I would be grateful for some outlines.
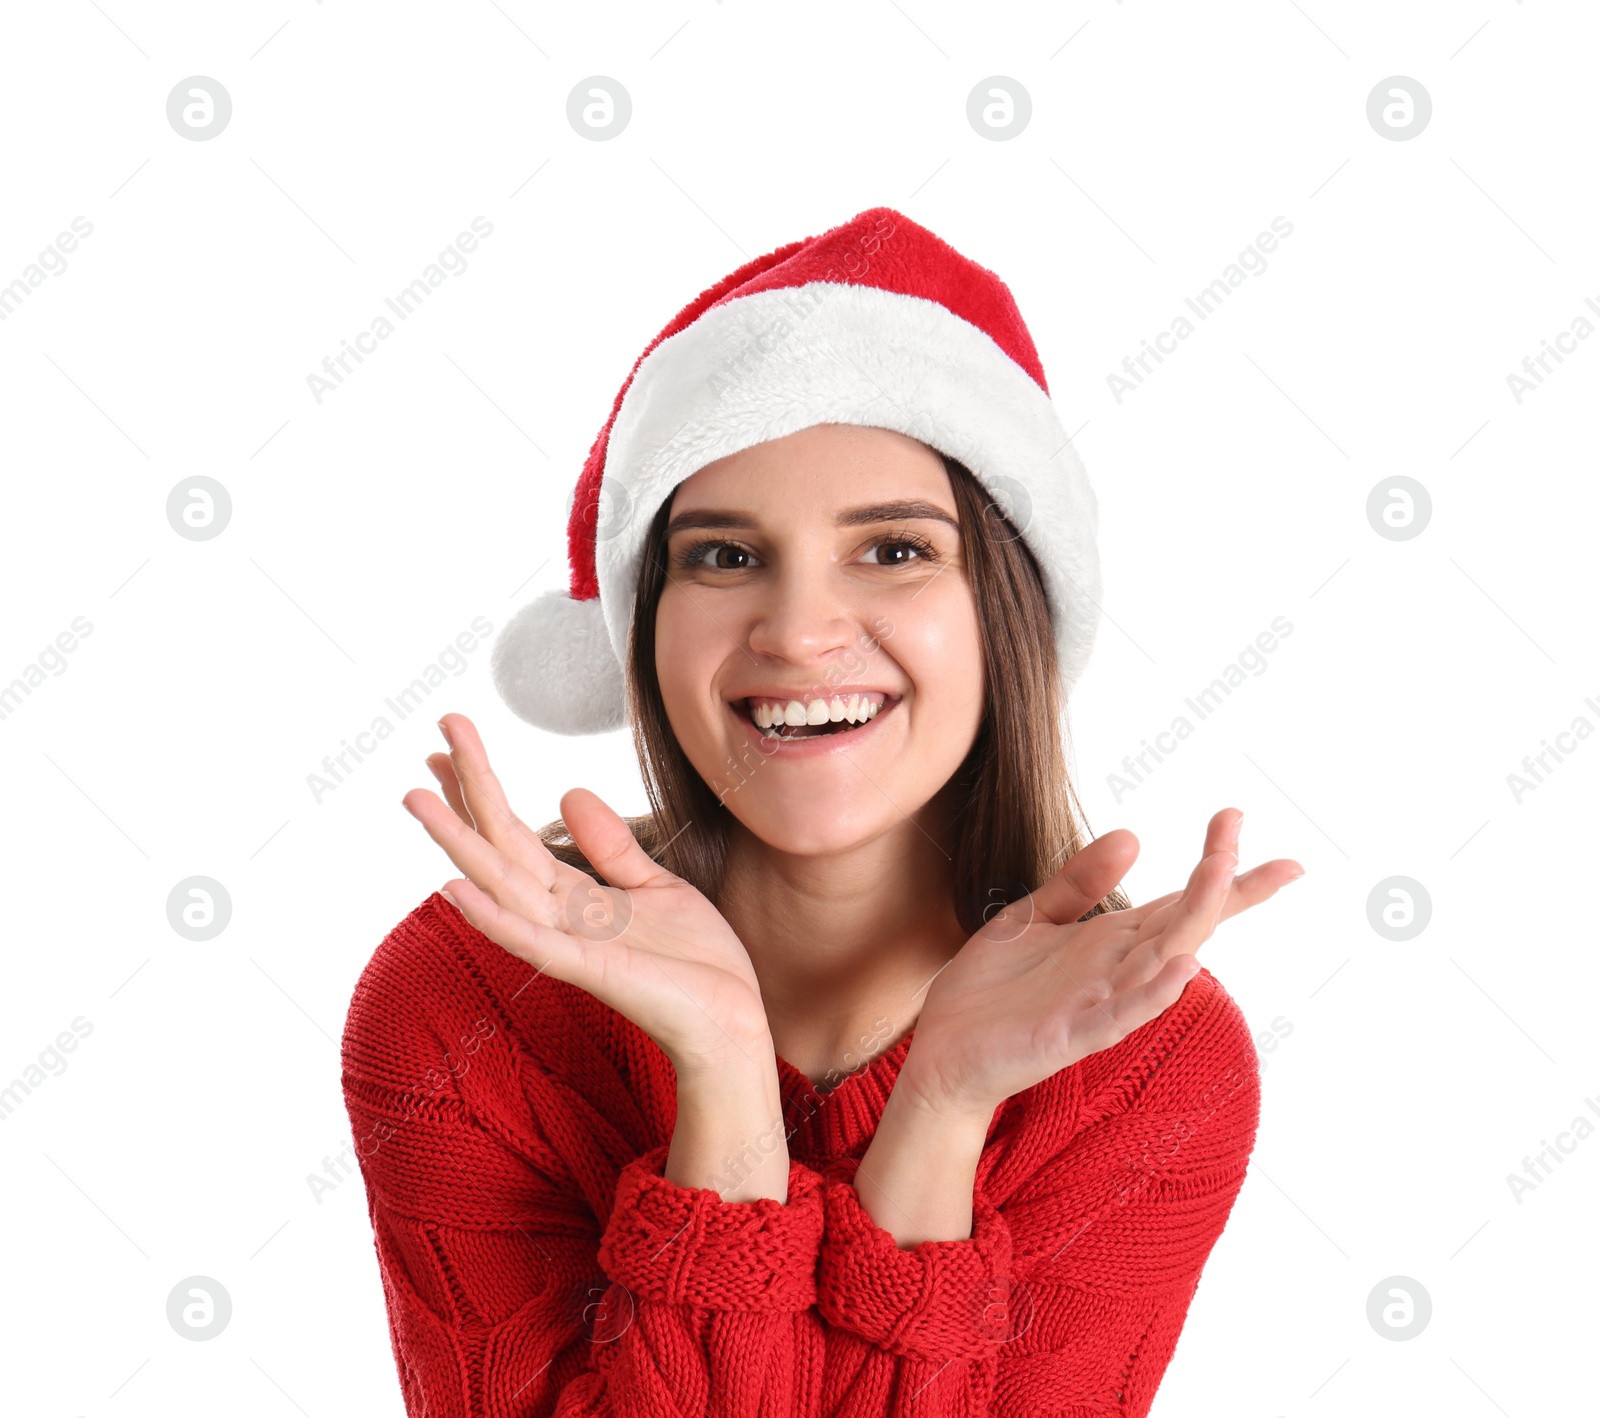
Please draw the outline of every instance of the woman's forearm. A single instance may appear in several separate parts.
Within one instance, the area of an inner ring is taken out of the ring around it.
[[[725,1201],[747,1201],[767,1197],[786,1204],[790,1164],[775,1062],[764,1060],[747,1068],[678,1072],[677,1117],[663,1175],[679,1186],[716,1189]]]
[[[886,1104],[873,1139],[856,1172],[854,1184],[863,1209],[905,1249],[925,1240],[961,1240],[971,1236],[973,1195],[976,1171],[994,1112],[957,1112],[934,1107],[921,1100],[912,1089],[897,1082]]]

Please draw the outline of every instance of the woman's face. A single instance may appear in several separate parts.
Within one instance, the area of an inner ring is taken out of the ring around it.
[[[783,851],[806,855],[839,851],[902,826],[949,780],[974,743],[984,709],[981,646],[976,607],[966,570],[951,483],[938,453],[917,440],[880,428],[824,423],[712,462],[677,486],[668,518],[667,573],[656,616],[656,667],[669,724],[690,762],[740,822],[761,840]],[[760,727],[757,717],[786,727]]]

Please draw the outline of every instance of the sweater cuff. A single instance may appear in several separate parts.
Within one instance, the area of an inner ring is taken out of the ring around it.
[[[924,1241],[906,1250],[866,1212],[852,1183],[860,1159],[848,1158],[830,1165],[822,1178],[825,1227],[818,1268],[819,1308],[825,1319],[899,1355],[935,1362],[986,1357],[1026,1327],[1027,1294],[1012,1279],[1010,1226],[980,1190],[973,1197],[973,1233],[967,1240]]]
[[[815,1172],[791,1158],[786,1205],[770,1198],[727,1202],[715,1190],[680,1186],[662,1176],[670,1145],[664,1143],[627,1164],[621,1171],[610,1217],[600,1242],[598,1261],[608,1277],[639,1299],[718,1310],[805,1310],[817,1302],[816,1267],[823,1226],[821,1179]]]

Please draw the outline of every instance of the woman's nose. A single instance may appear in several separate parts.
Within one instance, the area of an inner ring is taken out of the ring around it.
[[[769,578],[752,609],[747,641],[752,652],[801,664],[819,661],[852,644],[860,630],[862,615],[861,595],[853,595],[828,568],[789,568]]]

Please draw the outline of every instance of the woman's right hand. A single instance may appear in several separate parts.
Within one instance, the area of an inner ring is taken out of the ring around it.
[[[593,792],[574,787],[560,799],[561,816],[571,836],[608,885],[557,859],[533,830],[512,812],[473,724],[462,714],[448,714],[439,721],[452,753],[429,756],[428,762],[450,801],[448,807],[433,793],[415,788],[401,800],[466,877],[446,883],[445,893],[472,925],[514,955],[598,998],[637,1025],[659,1045],[680,1074],[756,1065],[764,1072],[772,1063],[772,1043],[759,987],[748,953],[721,914],[701,892],[654,861],[640,846],[626,823]]]

